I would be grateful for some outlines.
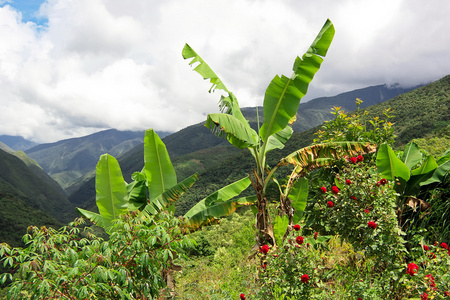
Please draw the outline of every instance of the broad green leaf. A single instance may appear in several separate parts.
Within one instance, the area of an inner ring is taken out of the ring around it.
[[[403,194],[407,196],[410,195],[414,196],[418,194],[420,190],[421,183],[426,181],[433,175],[433,171],[429,171],[431,172],[416,175],[412,175],[408,181],[406,183],[405,188]]]
[[[449,159],[450,161],[450,148],[448,149],[447,149],[443,155],[437,160],[437,163],[440,165],[448,161]]]
[[[257,200],[257,196],[251,196],[249,197],[244,197],[236,199],[231,199],[226,201],[220,202],[214,202],[211,206],[201,205],[194,210],[190,209],[189,217],[185,216],[187,218],[186,222],[186,226],[192,229],[197,229],[202,226],[210,224],[215,221],[221,218],[229,215],[235,211],[238,207],[247,206],[255,204]]]
[[[301,98],[306,94],[309,84],[318,70],[323,61],[322,57],[325,56],[333,39],[335,31],[334,27],[330,20],[327,20],[315,40],[302,58],[297,57],[295,61],[293,69],[294,73],[290,78],[283,75],[281,77],[275,76],[266,90],[263,107],[264,115],[264,122],[260,130],[260,135],[264,143],[268,141],[268,137],[279,131],[283,130],[287,125],[296,115]]]
[[[144,168],[149,191],[149,199],[151,200],[177,184],[176,174],[165,145],[156,133],[151,129],[146,131],[144,141],[144,161],[145,163]]]
[[[186,218],[190,218],[194,215],[212,206],[217,203],[226,201],[238,195],[243,191],[249,186],[251,182],[249,176],[244,178],[224,187],[213,193],[201,200],[188,211],[184,216]]]
[[[99,212],[103,219],[103,225],[109,227],[113,219],[117,219],[120,215],[126,213],[128,204],[127,197],[126,183],[124,181],[120,167],[116,159],[107,153],[101,156],[97,165],[95,182],[96,192],[96,202]]]
[[[410,170],[411,169],[421,161],[422,157],[421,152],[420,154],[419,148],[417,144],[413,142],[411,142],[407,144],[403,153],[402,160],[407,166]]]
[[[217,131],[216,135],[221,136],[225,133],[229,142],[236,147],[242,149],[246,148],[250,146],[257,146],[257,135],[255,131],[232,115],[225,114],[221,113],[215,114],[209,114],[206,122],[205,126],[211,129],[217,128],[218,132]]]
[[[399,177],[406,181],[408,181],[411,175],[408,166],[404,163],[396,156],[394,152],[386,143],[380,145],[378,151],[376,161],[377,170],[385,179],[389,180],[393,180],[397,177]]]
[[[422,186],[427,185],[434,183],[440,183],[449,172],[450,170],[450,160],[449,160],[444,163],[438,166],[433,173],[433,175],[427,180],[419,184]]]
[[[289,220],[287,216],[283,214],[283,217],[278,216],[275,218],[273,230],[274,235],[276,243],[278,246],[282,246],[283,242],[283,237],[286,232],[287,228],[289,224]]]
[[[184,194],[198,179],[197,173],[192,175],[160,195],[151,200],[149,204],[146,205],[142,211],[143,214],[149,216],[153,215],[162,210],[167,209],[171,205],[178,200],[180,196]]]
[[[147,204],[147,193],[146,178],[144,173],[135,172],[132,177],[135,180],[127,185],[128,203],[128,211],[140,210],[143,206]]]
[[[412,175],[417,175],[426,174],[434,170],[438,167],[438,165],[435,159],[432,155],[429,155],[425,161],[423,162],[421,166],[411,171]]]
[[[296,180],[290,191],[288,196],[291,200],[292,202],[292,206],[296,212],[302,212],[305,210],[307,202],[309,189],[308,180],[304,177],[300,177],[300,178]]]
[[[265,148],[266,153],[274,149],[283,149],[285,145],[285,143],[289,140],[293,133],[293,129],[289,126],[286,126],[284,129],[272,135],[268,138],[267,143],[266,150]]]
[[[104,227],[103,220],[102,216],[101,215],[94,212],[88,211],[80,208],[76,208],[77,212],[83,217],[87,219],[88,219],[95,224],[100,227]]]

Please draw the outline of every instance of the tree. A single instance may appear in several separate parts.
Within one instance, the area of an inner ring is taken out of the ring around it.
[[[304,55],[295,59],[292,76],[275,76],[266,90],[263,107],[264,115],[264,121],[258,133],[252,129],[240,110],[237,98],[233,94],[205,62],[189,45],[185,45],[182,54],[185,59],[192,58],[190,65],[198,63],[194,69],[205,79],[209,79],[212,84],[210,92],[218,89],[224,91],[226,95],[221,97],[219,105],[223,113],[208,114],[205,126],[211,129],[216,135],[221,136],[225,135],[228,141],[236,147],[242,149],[247,148],[253,156],[256,164],[251,181],[256,194],[256,203],[257,211],[256,220],[257,238],[260,245],[267,242],[275,245],[275,239],[273,233],[273,225],[269,223],[268,202],[266,195],[266,188],[273,174],[272,172],[267,174],[268,167],[266,163],[266,156],[269,151],[276,149],[282,149],[293,132],[291,125],[295,120],[301,98],[306,94],[309,84],[320,67],[334,36],[335,30],[331,21],[327,20],[312,44]]]

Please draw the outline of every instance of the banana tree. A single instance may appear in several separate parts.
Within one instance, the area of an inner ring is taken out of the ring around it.
[[[177,184],[176,174],[165,146],[157,134],[151,129],[146,131],[144,141],[144,169],[140,172],[135,172],[132,177],[133,181],[128,184],[124,179],[118,162],[113,156],[106,154],[101,156],[97,165],[95,182],[96,190],[96,202],[99,213],[77,208],[78,213],[110,232],[112,221],[121,215],[130,211],[138,211],[141,216],[149,215],[153,215],[162,210],[168,209],[172,204],[198,180],[197,173]]]
[[[266,195],[266,188],[271,178],[272,173],[266,174],[266,156],[269,151],[276,149],[282,149],[293,132],[291,125],[295,120],[301,98],[306,94],[309,84],[320,67],[332,41],[335,31],[334,27],[330,20],[327,20],[314,41],[302,58],[296,57],[293,67],[293,74],[289,77],[283,75],[274,77],[266,90],[263,104],[264,120],[259,132],[252,129],[240,110],[237,98],[230,91],[216,74],[190,46],[186,44],[182,52],[184,59],[192,59],[189,64],[196,64],[194,70],[200,74],[204,79],[209,79],[212,84],[210,92],[218,89],[223,91],[219,104],[222,113],[208,114],[205,126],[211,129],[218,136],[225,136],[230,143],[240,149],[248,148],[255,160],[256,165],[251,180],[257,199],[255,204],[257,208],[256,221],[257,239],[259,244],[268,243],[275,244],[272,226],[269,221],[268,206]]]

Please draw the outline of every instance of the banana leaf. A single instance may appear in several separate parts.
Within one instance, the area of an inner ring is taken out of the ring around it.
[[[105,154],[101,156],[97,165],[95,182],[96,192],[96,202],[99,212],[103,219],[103,224],[105,227],[109,227],[112,220],[117,218],[128,211],[128,206],[126,184],[123,178],[120,167],[116,159],[112,156],[108,154]]]
[[[144,146],[144,169],[147,180],[147,184],[149,191],[149,199],[151,200],[155,198],[177,184],[176,174],[165,145],[156,133],[152,129],[145,131]]]
[[[83,217],[88,219],[95,224],[100,227],[104,228],[105,226],[103,223],[103,219],[101,215],[90,211],[79,208],[76,208],[77,212]]]
[[[288,197],[292,202],[292,206],[294,209],[294,215],[293,222],[296,223],[299,221],[306,207],[308,196],[309,189],[308,180],[304,177],[299,177],[294,183],[292,187],[289,192]]]
[[[289,224],[289,220],[287,216],[283,214],[283,217],[277,216],[274,221],[273,233],[275,238],[275,241],[278,246],[282,246],[283,242],[283,237],[286,232],[287,229]]]
[[[260,135],[263,142],[267,142],[269,137],[279,131],[283,130],[296,115],[301,99],[306,93],[309,85],[317,71],[318,71],[332,41],[335,33],[334,25],[328,19],[314,41],[302,58],[297,57],[293,67],[294,74],[290,77],[276,75],[266,90],[263,107],[264,115],[264,122],[260,130]]]
[[[421,152],[420,154],[419,148],[417,144],[413,142],[411,142],[407,144],[403,153],[402,160],[407,166],[410,170],[411,169],[421,161],[422,157]]]
[[[184,194],[198,179],[197,173],[187,178],[173,187],[167,190],[150,201],[150,203],[146,205],[142,211],[142,214],[149,216],[154,215],[160,211],[164,210],[178,200],[180,196]]]
[[[407,165],[400,160],[393,151],[386,143],[380,145],[378,151],[376,160],[376,164],[378,171],[385,179],[390,180],[394,180],[396,176],[402,178],[406,182],[408,181],[411,175],[410,170]]]

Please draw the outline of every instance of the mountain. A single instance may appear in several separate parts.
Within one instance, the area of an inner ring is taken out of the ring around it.
[[[108,153],[114,156],[119,156],[139,144],[143,143],[144,132],[120,131],[112,129],[95,133],[84,137],[68,139],[53,143],[41,144],[30,149],[26,150],[26,154],[37,161],[39,165],[63,187],[67,187],[94,169],[101,154]],[[162,135],[166,135],[169,133],[163,132]]]
[[[188,127],[163,138],[165,144],[175,167],[179,181],[196,172],[214,172],[213,176],[208,173],[205,177],[212,178],[221,173],[222,165],[226,160],[225,170],[233,165],[235,160],[242,162],[245,156],[250,167],[253,162],[251,156],[249,160],[246,154],[230,145],[226,139],[217,138],[202,122]],[[330,112],[333,106],[340,106],[347,111],[356,109],[355,98],[360,98],[364,101],[361,107],[365,107],[388,100],[397,95],[412,90],[397,87],[391,88],[385,85],[380,85],[343,93],[333,97],[324,97],[315,99],[300,105],[297,120],[293,125],[294,130],[298,132],[306,130],[322,124],[324,120],[329,120],[333,116]],[[89,209],[95,209],[95,179],[91,178],[76,189],[71,189],[69,199],[74,205]],[[143,168],[143,144],[140,144],[118,159],[126,181],[130,182],[132,173]],[[223,178],[218,180],[213,187],[209,181],[203,188],[203,174],[194,187],[196,195],[203,195],[207,192],[213,192],[214,187],[225,185]],[[242,112],[255,130],[258,126],[258,119],[255,108],[241,108]],[[181,211],[202,198],[188,199],[186,205],[182,204]],[[262,107],[258,107],[258,112],[261,124],[263,113]],[[237,173],[229,174],[224,178],[236,179]],[[308,142],[312,142],[312,136],[310,132]],[[241,170],[240,165],[236,165],[237,171]],[[239,158],[231,158],[237,154]],[[316,119],[311,118],[316,115]]]
[[[58,226],[68,222],[73,219],[76,215],[74,208],[68,200],[64,192],[58,184],[31,160],[28,160],[29,165],[26,164],[23,159],[0,149],[0,225],[2,229],[0,232],[0,242],[5,241],[17,246],[20,242],[20,237],[26,233],[26,228],[30,225],[45,225]]]
[[[20,150],[24,151],[33,147],[37,145],[37,143],[27,140],[20,136],[0,135],[0,142],[3,143],[12,149],[17,151]]]

